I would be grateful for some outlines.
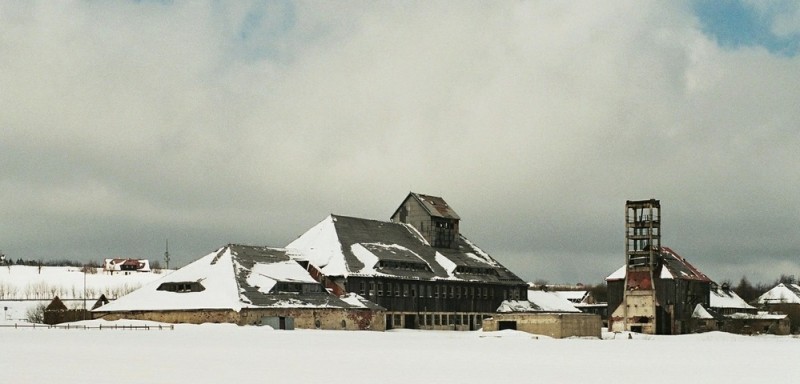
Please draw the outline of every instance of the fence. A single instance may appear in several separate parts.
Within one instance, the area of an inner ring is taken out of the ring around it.
[[[91,329],[104,330],[174,330],[174,324],[166,325],[102,325],[102,324],[95,326],[88,325],[64,324],[54,325],[30,323],[28,324],[16,324],[0,324],[0,328],[13,328],[18,329],[22,328],[45,329],[82,329],[87,330]]]

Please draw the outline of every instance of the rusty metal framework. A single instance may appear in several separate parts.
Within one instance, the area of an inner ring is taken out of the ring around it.
[[[624,330],[655,334],[657,327],[656,323],[657,315],[657,301],[654,280],[654,273],[657,267],[657,257],[661,249],[661,214],[660,201],[653,199],[647,200],[626,202],[626,267],[625,290],[622,298]]]

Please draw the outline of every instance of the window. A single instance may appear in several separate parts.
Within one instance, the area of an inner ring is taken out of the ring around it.
[[[386,295],[387,297],[391,297],[392,295],[392,283],[387,283],[386,286]]]
[[[377,291],[378,296],[383,296],[383,284],[384,283],[380,282],[377,285],[378,289],[378,293]]]
[[[432,291],[432,287],[431,285],[427,285],[427,296],[428,298],[432,298],[433,296]]]
[[[403,285],[403,297],[408,297],[409,292],[409,288],[407,283],[406,283],[404,284]]]
[[[435,296],[433,297],[438,298],[439,298],[440,292],[440,286],[437,285],[435,288]]]
[[[395,295],[396,297],[400,297],[400,283],[396,283],[394,284],[395,288]]]
[[[428,314],[426,315],[425,316],[425,324],[430,326],[431,324],[432,326],[432,315]]]
[[[200,292],[205,290],[204,286],[198,282],[170,282],[166,283],[162,283],[156,290],[163,291],[167,291],[180,293],[195,292]]]
[[[440,321],[440,316],[439,314],[435,314],[433,315],[434,319],[434,325],[438,325],[437,326],[441,324]]]
[[[366,284],[363,282],[361,282],[359,286],[360,286],[359,291],[359,295],[364,296],[365,294],[366,288]]]
[[[449,291],[449,296],[450,298],[454,298],[454,287],[452,286],[450,286]]]
[[[461,298],[461,288],[459,287],[455,287],[456,298],[459,299]]]
[[[370,282],[369,285],[369,295],[371,296],[375,296],[375,284],[374,282]]]
[[[412,284],[411,287],[411,297],[416,297],[416,285]]]

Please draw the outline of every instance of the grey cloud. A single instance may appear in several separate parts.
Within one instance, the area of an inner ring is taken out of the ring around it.
[[[691,14],[679,5],[614,4],[603,9],[560,3],[382,4],[332,6],[301,2],[292,7],[290,24],[268,17],[245,44],[236,39],[251,9],[246,5],[90,5],[36,6],[8,11],[19,21],[0,23],[0,67],[2,143],[0,246],[10,257],[48,258],[67,253],[86,260],[114,256],[160,257],[167,236],[176,259],[183,264],[222,244],[234,242],[283,246],[331,213],[386,220],[409,190],[443,196],[461,214],[463,233],[525,279],[596,283],[622,265],[624,204],[627,199],[659,198],[664,208],[664,242],[716,279],[737,279],[743,274],[766,281],[797,268],[800,244],[791,231],[799,226],[798,172],[798,58],[776,57],[763,50],[722,51],[700,32]]]

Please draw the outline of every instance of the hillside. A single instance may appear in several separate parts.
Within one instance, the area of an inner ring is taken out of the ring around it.
[[[95,268],[93,273],[83,273],[79,267],[53,267],[45,266],[40,268],[35,266],[12,265],[0,267],[0,307],[3,311],[3,316],[0,320],[13,321],[23,320],[28,309],[44,303],[48,303],[56,296],[62,299],[68,307],[81,308],[85,297],[89,307],[103,294],[111,301],[146,284],[159,279],[172,271],[152,272],[132,272],[128,274],[117,272],[113,274],[106,273],[100,268]]]

